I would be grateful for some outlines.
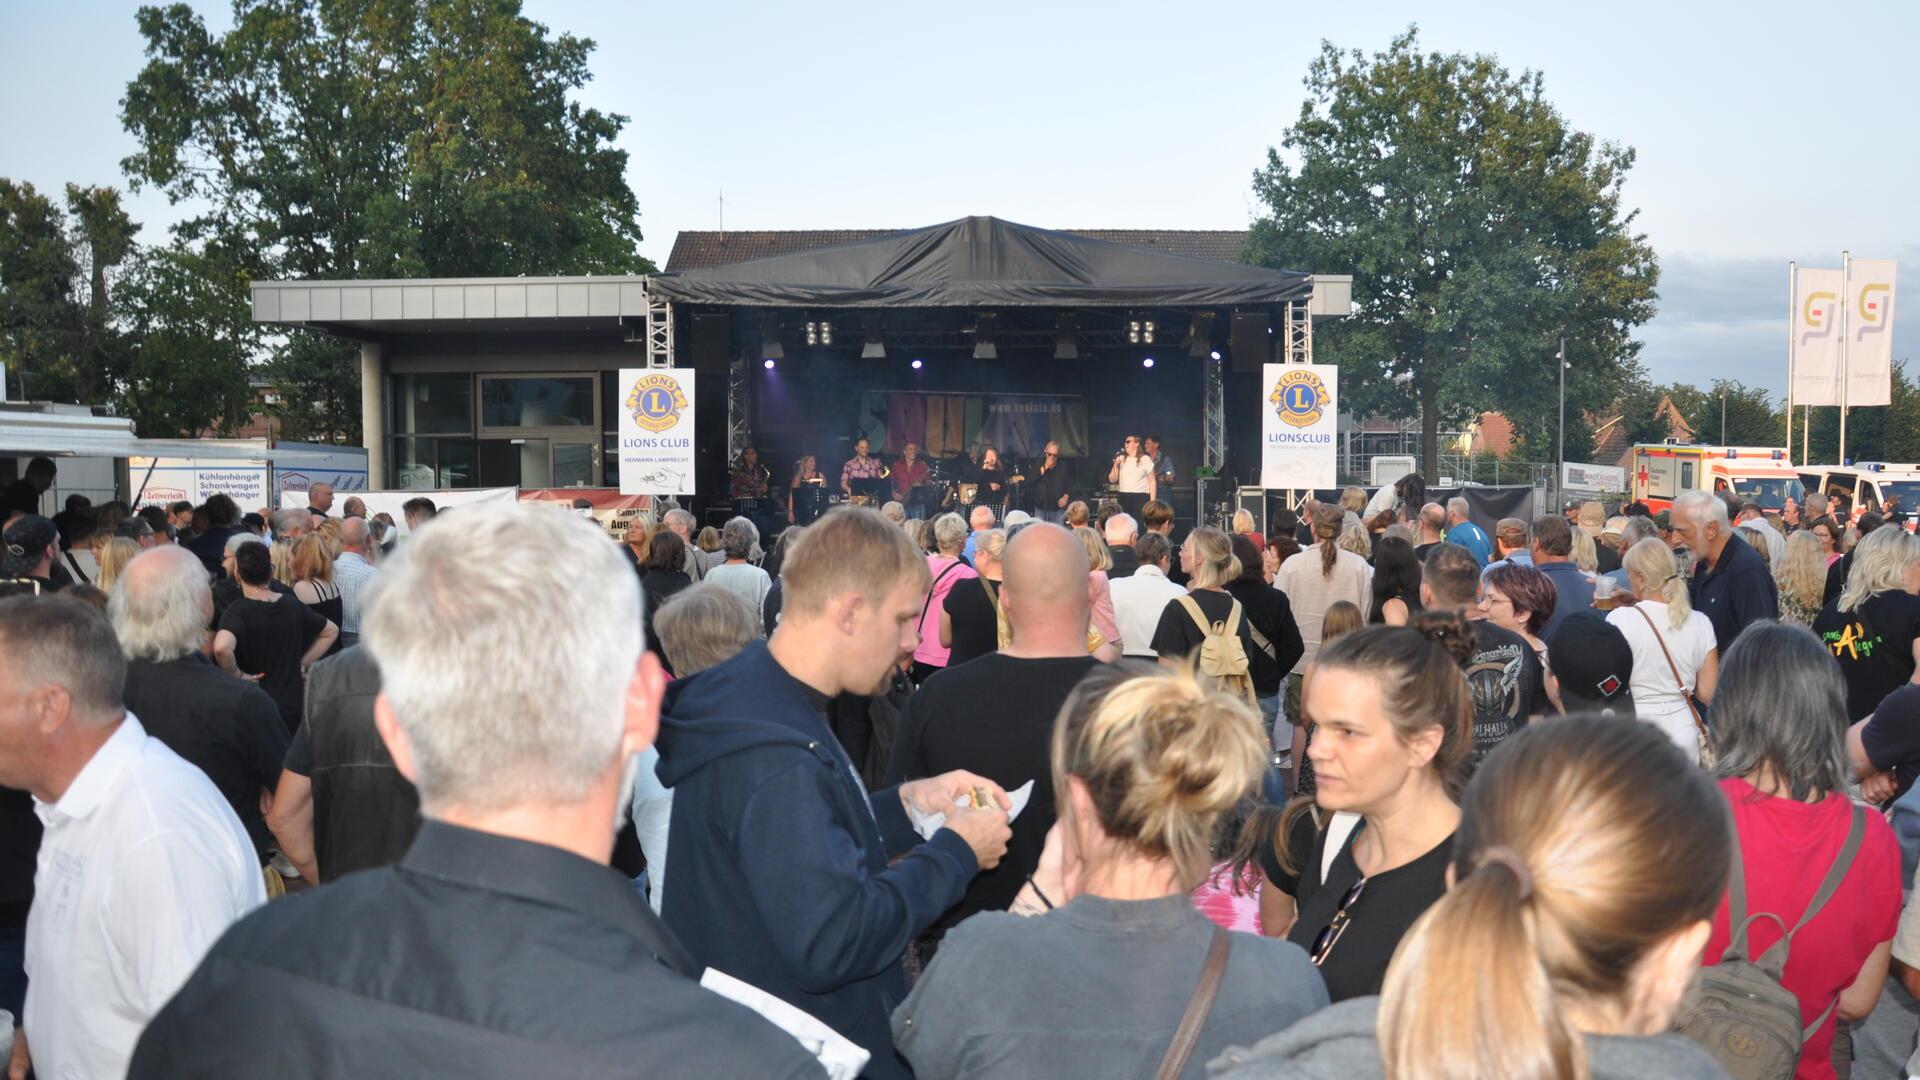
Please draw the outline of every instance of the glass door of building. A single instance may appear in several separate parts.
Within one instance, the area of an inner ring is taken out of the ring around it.
[[[482,439],[480,443],[479,482],[482,487],[557,488],[594,486],[596,448],[590,437],[577,438],[530,437],[499,439]]]

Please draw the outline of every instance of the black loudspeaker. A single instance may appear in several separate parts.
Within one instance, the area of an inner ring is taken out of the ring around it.
[[[1269,317],[1265,312],[1243,313],[1237,312],[1232,315],[1230,342],[1232,370],[1242,372],[1259,372],[1266,363],[1270,362],[1273,354],[1273,343]]]
[[[693,316],[689,344],[693,367],[700,373],[725,373],[728,369],[730,357],[731,335],[730,316],[723,314],[697,314]]]

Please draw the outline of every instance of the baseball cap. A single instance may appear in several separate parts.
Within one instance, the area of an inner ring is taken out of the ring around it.
[[[1595,712],[1632,716],[1634,709],[1630,689],[1633,661],[1632,650],[1620,630],[1607,622],[1603,613],[1590,610],[1571,613],[1554,631],[1547,643],[1553,670],[1558,680],[1563,703],[1568,713]]]
[[[0,548],[0,577],[19,577],[27,575],[36,568],[49,547],[58,539],[58,530],[50,519],[36,514],[26,514],[16,519],[4,530],[4,546]]]

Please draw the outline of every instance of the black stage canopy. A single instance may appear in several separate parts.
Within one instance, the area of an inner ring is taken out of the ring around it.
[[[1169,254],[986,217],[971,217],[868,241],[704,269],[650,275],[647,288],[657,297],[683,303],[764,307],[911,308],[1027,307],[1136,307],[1181,308],[1278,304],[1306,299],[1313,292],[1310,275]]]

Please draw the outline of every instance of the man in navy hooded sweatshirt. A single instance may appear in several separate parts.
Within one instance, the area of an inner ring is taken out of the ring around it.
[[[889,1016],[908,992],[901,959],[907,944],[959,900],[976,872],[996,865],[1010,840],[1005,791],[986,779],[962,770],[869,793],[826,723],[826,706],[841,691],[868,692],[918,645],[917,626],[929,581],[927,566],[900,528],[871,509],[846,507],[814,523],[782,563],[783,617],[771,638],[690,679],[678,692],[660,735],[658,776],[674,793],[662,918],[700,962],[768,991],[821,1020],[874,1055],[865,1076],[904,1079],[912,1075],[892,1047]],[[908,808],[947,813],[946,825],[925,842],[909,823]],[[954,800],[980,787],[991,792],[997,807],[962,810]]]

